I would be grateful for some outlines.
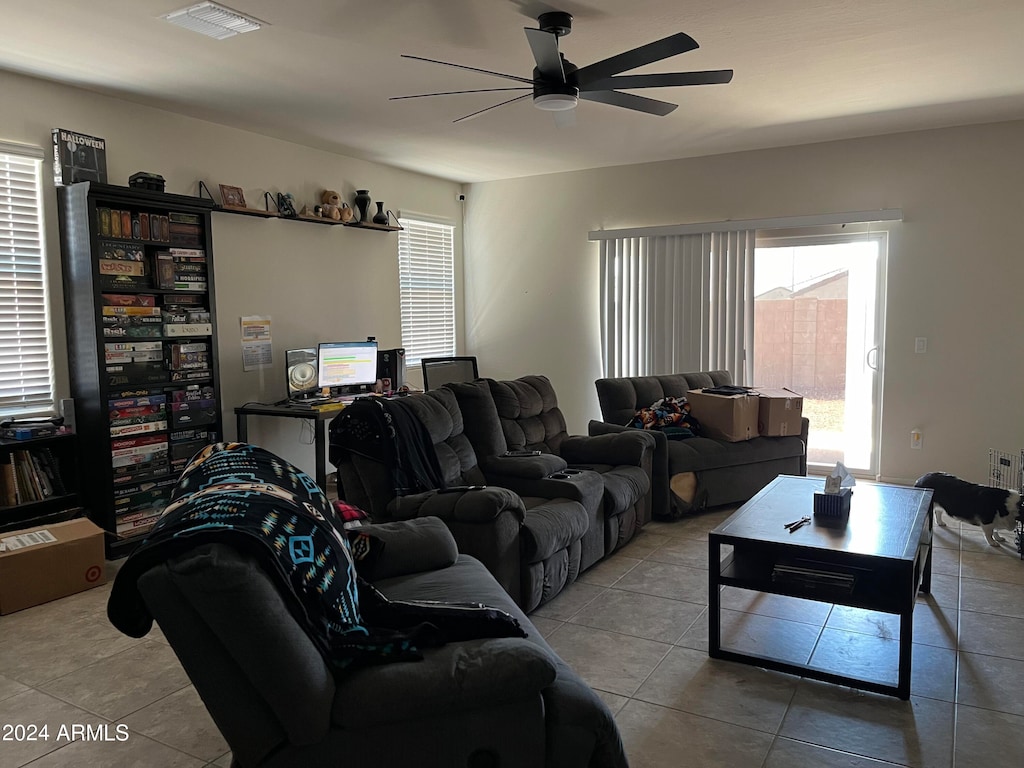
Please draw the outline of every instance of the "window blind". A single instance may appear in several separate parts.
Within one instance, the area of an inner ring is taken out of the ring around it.
[[[399,275],[402,339],[407,367],[418,367],[423,357],[441,357],[454,355],[456,350],[453,225],[404,217],[399,220],[404,229],[399,232]]]
[[[5,416],[37,413],[53,409],[51,350],[48,328],[43,237],[41,217],[41,150],[0,143],[0,414]]]
[[[630,237],[601,240],[601,328],[604,375],[610,377],[641,376],[701,370],[729,370],[736,384],[749,384],[753,376],[750,351],[753,343],[753,274],[754,230],[653,237]]]

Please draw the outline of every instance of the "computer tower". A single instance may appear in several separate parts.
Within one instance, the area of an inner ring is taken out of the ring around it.
[[[390,380],[390,391],[398,390],[404,385],[405,363],[405,351],[403,347],[394,349],[379,349],[377,360],[377,378],[381,380]]]

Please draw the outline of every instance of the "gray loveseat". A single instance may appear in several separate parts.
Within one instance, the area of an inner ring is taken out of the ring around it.
[[[435,517],[369,527],[385,544],[367,577],[390,599],[485,603],[516,617],[528,637],[472,640],[424,650],[422,661],[396,662],[334,674],[286,604],[275,583],[252,556],[220,543],[202,545],[146,571],[137,582],[143,598],[233,752],[232,768],[291,768],[305,766],[348,768],[483,768],[490,765],[511,768],[625,768],[627,763],[614,718],[605,704],[554,651],[478,560],[458,553],[447,527]]]
[[[779,474],[807,475],[806,450],[809,425],[808,419],[803,417],[800,434],[786,437],[761,437],[739,442],[727,442],[701,437],[668,441],[663,433],[651,431],[657,442],[652,470],[652,514],[658,519],[672,519],[691,509],[745,502]],[[603,420],[590,422],[590,435],[627,430],[637,411],[667,396],[684,396],[688,390],[733,384],[730,372],[720,370],[653,376],[599,379],[595,382]],[[682,499],[671,491],[674,481],[686,487],[692,499]]]

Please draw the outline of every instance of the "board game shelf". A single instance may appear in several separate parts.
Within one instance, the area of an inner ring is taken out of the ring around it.
[[[83,472],[91,479],[82,489],[83,500],[93,521],[108,533],[107,554],[112,558],[128,555],[154,524],[185,464],[198,450],[222,436],[211,227],[212,200],[87,182],[58,187],[61,244],[72,394],[74,398]]]

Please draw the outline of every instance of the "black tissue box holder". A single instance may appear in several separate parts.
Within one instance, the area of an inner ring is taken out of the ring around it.
[[[832,494],[821,492],[815,492],[813,499],[813,513],[815,517],[836,520],[848,518],[851,506],[852,488],[843,487],[838,494]]]

